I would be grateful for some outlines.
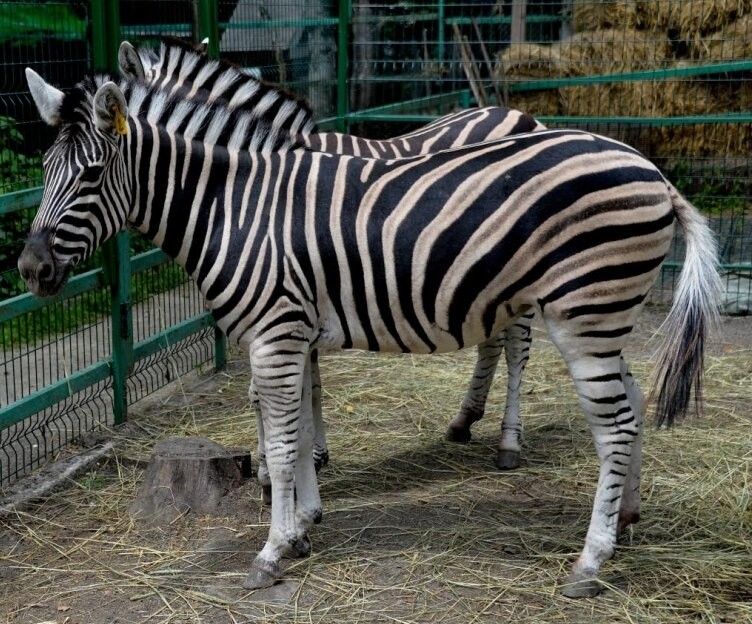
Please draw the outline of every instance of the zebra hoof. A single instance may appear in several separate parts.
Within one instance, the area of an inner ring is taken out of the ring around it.
[[[469,429],[461,428],[455,428],[450,426],[446,433],[446,439],[451,442],[464,444],[469,442],[472,438],[472,435]]]
[[[328,465],[329,461],[329,452],[324,452],[319,456],[314,458],[315,466],[315,470],[317,474],[319,473],[322,468]]]
[[[632,524],[638,523],[640,519],[640,515],[639,511],[632,511],[634,512],[624,513],[620,512],[619,515],[617,527],[617,535],[621,534],[626,528]]]
[[[519,468],[521,464],[521,455],[519,451],[505,450],[499,450],[497,454],[496,465],[500,470],[513,470]]]
[[[292,559],[300,559],[305,558],[311,554],[311,544],[310,539],[306,536],[298,539],[291,545],[291,549],[286,553],[285,558]]]
[[[271,485],[263,485],[262,488],[262,505],[268,506],[272,504],[272,489]]]
[[[279,564],[271,561],[261,560],[257,558],[252,565],[248,575],[241,585],[246,589],[259,589],[269,587],[275,584],[279,579],[281,575]]]
[[[602,587],[596,576],[590,576],[583,573],[572,573],[566,580],[564,585],[561,590],[562,595],[569,598],[591,598],[599,595],[602,591]]]

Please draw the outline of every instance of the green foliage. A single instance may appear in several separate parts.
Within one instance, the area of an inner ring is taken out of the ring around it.
[[[32,344],[39,340],[58,334],[68,334],[80,328],[97,322],[110,314],[110,296],[107,288],[100,288],[64,301],[52,304],[40,310],[22,315],[9,322],[3,323],[0,329],[0,344],[4,349],[21,344]],[[150,297],[173,289],[186,281],[186,274],[174,264],[166,264],[151,268],[132,276],[131,283],[131,300],[134,305],[144,301]],[[19,276],[20,292],[25,292],[25,287]]]
[[[51,38],[62,40],[85,40],[87,27],[85,19],[78,16],[70,5],[66,3],[55,2],[34,4],[28,3],[0,3],[0,43],[13,42],[14,45],[33,45],[40,41]]]
[[[750,200],[749,190],[742,179],[730,177],[726,171],[714,171],[708,170],[697,173],[693,173],[688,163],[680,163],[671,171],[667,172],[668,178],[672,180],[679,191],[690,199],[695,206],[704,213],[710,215],[724,215],[743,214],[752,204]]]
[[[0,192],[7,193],[26,189],[30,186],[29,180],[41,180],[42,174],[39,155],[28,156],[18,151],[25,139],[17,127],[17,122],[13,117],[0,116]]]

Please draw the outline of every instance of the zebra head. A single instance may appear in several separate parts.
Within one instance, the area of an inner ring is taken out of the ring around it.
[[[101,77],[82,82],[67,94],[46,83],[37,73],[27,67],[26,74],[29,88],[41,117],[46,123],[60,129],[57,138],[44,157],[44,189],[43,198],[18,261],[19,271],[30,291],[37,296],[52,296],[62,288],[72,268],[89,257],[98,246],[125,227],[132,194],[127,178],[123,146],[128,129],[127,120],[128,108],[124,95],[118,86]]]

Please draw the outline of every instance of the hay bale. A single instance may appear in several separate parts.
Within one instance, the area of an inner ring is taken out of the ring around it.
[[[581,32],[559,44],[561,65],[566,67],[569,75],[615,74],[657,67],[668,63],[672,55],[672,48],[668,39],[664,36],[636,30],[609,29]],[[639,110],[655,110],[656,106],[652,103],[654,88],[648,83],[617,83],[587,85],[560,88],[561,109],[568,115],[597,116],[627,116],[640,115]],[[638,97],[648,97],[647,102],[640,102]]]
[[[602,29],[580,32],[559,44],[559,55],[561,64],[566,65],[571,75],[584,75],[618,73],[659,67],[667,63],[673,56],[673,50],[670,42],[666,36],[638,30],[627,30],[622,29]]]
[[[653,31],[666,31],[673,30],[677,31],[679,39],[689,42],[690,46],[696,46],[702,37],[720,29],[727,24],[732,21],[752,13],[752,0],[705,0],[701,2],[654,0],[641,0],[641,26]]]
[[[752,15],[746,15],[734,21],[725,25],[722,30],[712,33],[708,37],[698,38],[691,47],[692,56],[706,62],[715,61],[713,62],[740,60],[752,58]]]
[[[510,86],[517,82],[526,82],[531,80],[556,78],[566,75],[565,69],[562,65],[558,48],[553,46],[528,43],[522,43],[511,45],[497,55],[497,62],[494,69],[494,78],[499,81],[506,81]],[[559,113],[559,97],[556,89],[543,89],[539,91],[532,91],[510,94],[510,105],[535,116],[548,115],[555,115]]]
[[[575,32],[589,31],[612,28],[634,28],[640,25],[641,19],[638,2],[616,2],[605,0],[574,0],[568,12],[570,16],[572,25]]]
[[[701,157],[746,158],[749,154],[749,146],[752,139],[752,124],[697,124],[659,128],[659,139],[656,145],[656,155],[661,157],[674,158],[690,157],[697,158]]]

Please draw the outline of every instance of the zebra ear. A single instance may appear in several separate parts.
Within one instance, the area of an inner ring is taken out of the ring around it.
[[[206,37],[196,46],[196,51],[202,55],[206,55],[208,51],[209,43],[209,39],[210,38]]]
[[[51,126],[58,126],[61,122],[61,118],[60,114],[64,97],[64,93],[45,82],[43,78],[33,70],[27,67],[25,71],[27,81],[31,94],[42,120]]]
[[[94,122],[97,127],[104,132],[114,132],[121,135],[127,134],[128,128],[127,124],[128,108],[125,98],[121,90],[115,83],[110,81],[99,87],[94,97],[94,108],[93,112]]]
[[[118,61],[121,74],[127,79],[145,81],[145,69],[141,59],[138,53],[132,44],[127,41],[123,41],[120,46],[118,54]]]

